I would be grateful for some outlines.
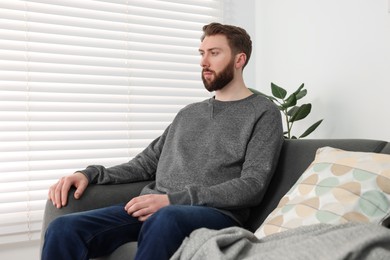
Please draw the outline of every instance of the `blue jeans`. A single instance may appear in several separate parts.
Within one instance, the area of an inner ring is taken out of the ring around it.
[[[57,260],[64,259],[69,260],[73,259],[77,260],[93,258],[109,254],[122,244],[132,241],[138,241],[138,246],[136,258],[144,260],[151,259],[169,259],[179,247],[186,236],[188,236],[194,230],[203,227],[214,229],[219,229],[239,225],[233,219],[213,208],[198,206],[176,205],[171,205],[161,209],[143,222],[127,214],[122,204],[100,209],[66,215],[60,217],[54,220],[49,226],[46,232],[42,255],[42,260]]]

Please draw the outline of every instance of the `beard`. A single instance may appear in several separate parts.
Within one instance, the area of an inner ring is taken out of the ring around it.
[[[202,80],[206,89],[210,92],[223,89],[226,85],[232,81],[234,77],[234,60],[233,58],[222,71],[218,74],[214,71],[210,70],[206,68],[202,70]],[[204,74],[204,72],[209,72],[213,73],[214,77],[214,80],[209,81],[205,79]]]

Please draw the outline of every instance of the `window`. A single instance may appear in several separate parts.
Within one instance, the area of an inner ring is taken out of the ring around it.
[[[198,49],[202,26],[210,21],[222,21],[222,0],[188,0],[184,1],[132,0],[97,1],[87,0],[36,0],[29,1],[1,0],[0,7],[0,244],[39,239],[48,187],[61,177],[92,164],[115,165],[127,161],[139,152],[155,138],[160,135],[176,114],[186,104],[202,100],[209,97],[201,82]]]

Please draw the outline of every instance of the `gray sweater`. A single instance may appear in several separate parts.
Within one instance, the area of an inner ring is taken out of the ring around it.
[[[280,112],[274,104],[262,96],[252,95],[244,99],[237,101],[222,102],[211,98],[205,101],[188,105],[179,112],[169,127],[142,152],[128,162],[120,165],[108,168],[97,165],[93,165],[82,171],[88,178],[90,183],[105,184],[134,182],[144,180],[156,180],[143,189],[142,194],[167,194],[171,204],[200,205],[215,208],[234,218],[241,224],[249,217],[249,208],[260,203],[270,180],[276,165],[283,140],[283,133]]]

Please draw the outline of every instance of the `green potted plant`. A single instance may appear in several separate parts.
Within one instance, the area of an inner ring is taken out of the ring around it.
[[[287,139],[296,139],[303,138],[307,136],[311,133],[322,123],[323,119],[318,121],[312,125],[298,137],[292,134],[292,128],[295,122],[306,118],[311,111],[312,105],[308,103],[300,105],[297,105],[298,101],[304,97],[307,93],[303,83],[301,85],[296,91],[289,95],[285,89],[273,83],[271,83],[272,96],[267,95],[257,90],[250,88],[253,93],[261,95],[267,98],[276,104],[284,116],[286,123],[287,130],[284,133],[284,137]]]

